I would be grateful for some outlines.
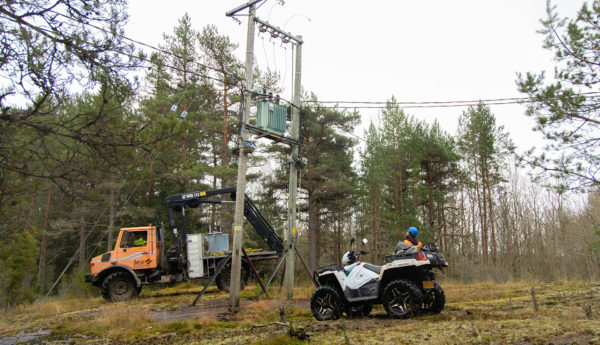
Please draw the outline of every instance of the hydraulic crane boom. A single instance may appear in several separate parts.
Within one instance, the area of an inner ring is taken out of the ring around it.
[[[178,194],[167,197],[164,202],[168,212],[169,224],[174,240],[180,253],[183,253],[184,241],[187,234],[185,215],[185,207],[196,208],[203,204],[220,204],[224,201],[220,200],[209,199],[211,196],[229,194],[231,199],[235,201],[235,187],[228,188]],[[271,250],[276,251],[279,256],[283,251],[283,241],[272,226],[259,210],[254,202],[246,194],[245,199],[244,215],[255,230],[267,244]],[[181,236],[178,232],[177,225],[175,218],[175,212],[181,213]]]

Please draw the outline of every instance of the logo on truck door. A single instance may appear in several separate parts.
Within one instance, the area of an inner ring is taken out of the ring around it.
[[[152,259],[148,258],[146,260],[138,259],[134,260],[134,265],[149,265],[152,261]]]

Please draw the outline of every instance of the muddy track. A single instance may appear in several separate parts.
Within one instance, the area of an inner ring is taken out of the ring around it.
[[[150,315],[152,319],[163,322],[184,321],[191,321],[189,320],[212,318],[216,321],[229,321],[231,317],[231,313],[229,307],[229,301],[225,299],[213,300],[200,302],[195,306],[183,305],[175,310],[163,311],[158,311]],[[275,308],[282,306],[299,306],[309,308],[309,299],[298,299],[289,301],[267,300],[259,303]],[[240,302],[240,308],[250,308],[260,302],[254,300],[242,299]]]

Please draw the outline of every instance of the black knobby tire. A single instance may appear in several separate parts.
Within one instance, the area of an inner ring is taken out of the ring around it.
[[[390,316],[394,318],[407,318],[413,316],[418,315],[423,299],[423,295],[414,283],[404,280],[394,280],[385,287],[382,298],[384,308],[388,314]]]
[[[215,282],[218,289],[221,291],[229,292],[230,290],[231,270],[231,266],[229,262],[221,271]],[[244,264],[242,264],[241,273],[240,290],[243,290],[245,286],[248,282],[248,270]]]
[[[102,285],[102,295],[106,300],[115,302],[128,300],[138,296],[138,289],[134,280],[130,273],[125,271],[115,271],[117,272],[109,273],[104,279]]]
[[[445,295],[443,290],[440,285],[436,282],[434,282],[434,289],[425,289],[423,299],[422,310],[425,312],[436,313],[434,314],[440,313],[443,309],[445,305]]]
[[[313,294],[310,301],[310,307],[313,315],[318,321],[335,320],[339,319],[343,311],[343,301],[339,294],[333,287],[325,285],[318,288]]]
[[[368,302],[359,302],[355,303],[348,303],[345,308],[345,312],[348,317],[352,318],[361,317],[365,317],[369,315],[372,309],[372,303]]]

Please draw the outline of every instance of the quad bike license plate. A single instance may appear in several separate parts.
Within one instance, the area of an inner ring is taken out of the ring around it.
[[[423,288],[426,289],[432,289],[434,288],[434,284],[433,281],[423,281],[422,284],[423,284]]]

